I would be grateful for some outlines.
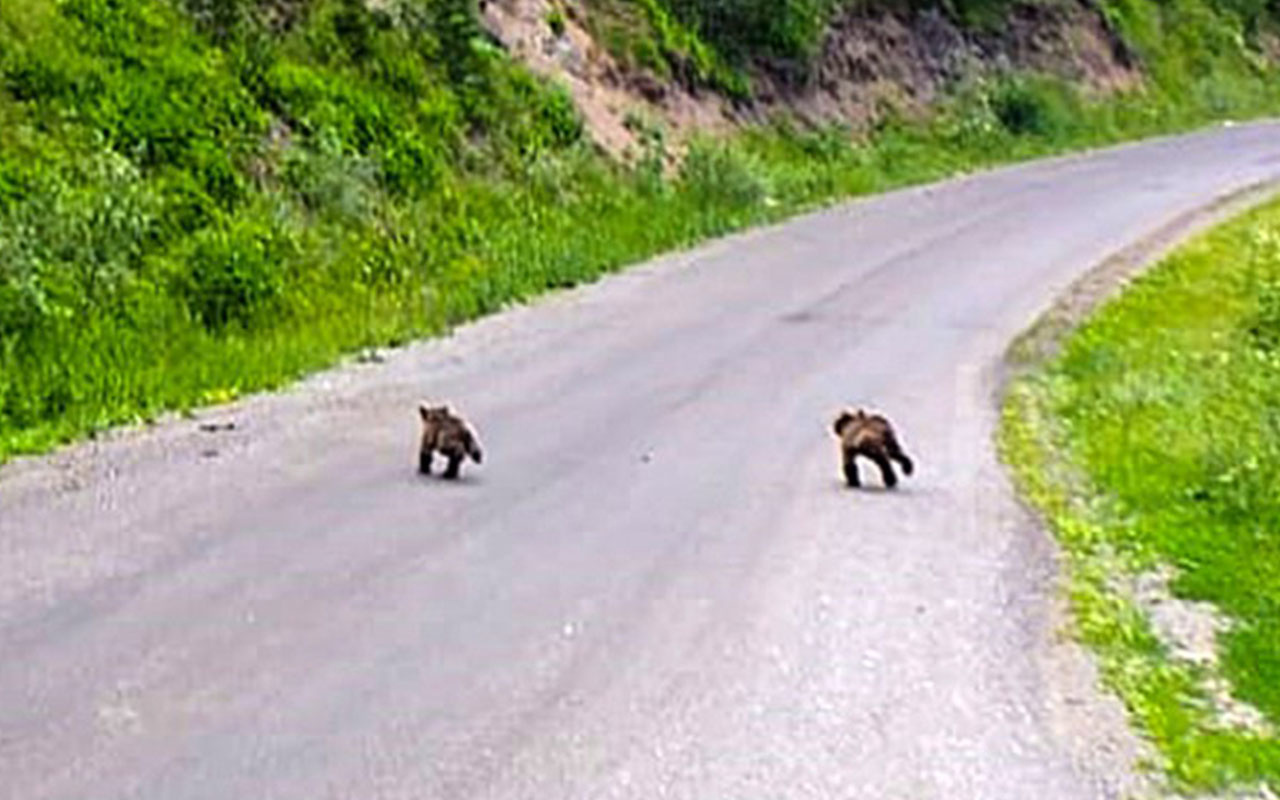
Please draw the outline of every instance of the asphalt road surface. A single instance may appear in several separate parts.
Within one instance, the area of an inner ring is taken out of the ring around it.
[[[1014,502],[991,445],[999,367],[1006,344],[1075,277],[1109,253],[1224,193],[1280,174],[1280,126],[1240,126],[986,174],[862,201],[678,254],[467,327],[453,336],[317,376],[290,390],[11,464],[0,471],[0,797],[18,800],[424,798],[1089,798],[1113,796],[1129,779],[1114,705],[1064,668],[1055,643],[1053,548]],[[830,421],[844,403],[867,404],[891,414],[919,469],[896,491],[842,488]],[[488,458],[456,484],[415,476],[418,399],[450,400],[477,425]]]

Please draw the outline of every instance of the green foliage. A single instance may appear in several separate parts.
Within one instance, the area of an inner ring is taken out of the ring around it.
[[[0,334],[15,337],[36,331],[52,320],[77,314],[112,310],[119,295],[139,268],[145,243],[156,231],[158,203],[131,162],[109,151],[94,155],[84,165],[68,166],[65,172],[32,176],[20,200],[15,198],[0,211]]]
[[[739,63],[758,57],[789,59],[803,61],[812,56],[819,44],[829,16],[840,4],[839,0],[663,0],[673,13],[718,50]]]
[[[217,384],[252,387],[271,385],[388,329],[428,331],[440,322],[408,314],[410,299],[431,276],[445,248],[404,229],[415,206],[437,210],[422,228],[474,244],[476,221],[456,212],[459,188],[478,180],[515,180],[534,164],[578,149],[582,126],[566,94],[513,66],[485,37],[467,0],[405,0],[371,8],[360,0],[15,0],[0,6],[0,375],[0,453],[31,446],[157,407],[194,402]],[[306,336],[281,337],[293,325]],[[359,313],[343,311],[357,297]],[[233,363],[244,376],[228,378]]]
[[[1256,307],[1245,319],[1246,329],[1256,347],[1266,353],[1280,353],[1280,277],[1272,275],[1262,276],[1256,275],[1252,277],[1250,293],[1255,299]]]
[[[567,21],[564,12],[559,8],[554,8],[546,15],[546,21],[549,29],[555,37],[559,38],[564,36],[567,30]]]
[[[1265,783],[1280,789],[1280,739],[1269,733],[1227,727],[1214,718],[1202,668],[1170,657],[1135,607],[1128,610],[1139,622],[1121,626],[1116,610],[1129,602],[1117,595],[1118,576],[1162,563],[1177,570],[1171,589],[1179,598],[1211,604],[1232,623],[1218,638],[1219,668],[1233,695],[1261,710],[1272,724],[1280,720],[1280,574],[1280,496],[1280,355],[1274,348],[1280,280],[1280,204],[1272,203],[1220,228],[1180,250],[1140,279],[1069,338],[1060,356],[1012,393],[1004,434],[1006,449],[1034,500],[1049,516],[1072,558],[1078,602],[1093,624],[1086,637],[1103,653],[1106,673],[1166,760],[1167,771],[1182,790],[1216,791]],[[1059,476],[1078,474],[1077,486]]]
[[[121,0],[8,0],[0,5],[0,459],[106,425],[278,384],[357,348],[429,334],[552,286],[568,285],[674,246],[848,196],[1073,146],[1192,125],[1222,113],[1247,114],[1280,107],[1275,88],[1230,52],[1183,97],[1157,90],[1107,103],[1087,103],[1061,81],[1012,77],[977,82],[958,91],[929,123],[887,119],[868,141],[844,129],[779,121],[728,140],[697,140],[674,176],[661,127],[635,119],[644,150],[631,168],[609,164],[589,147],[569,94],[515,66],[479,27],[470,0]],[[702,37],[692,3],[680,14],[660,0],[594,0],[587,22],[613,34],[658,74],[743,95],[749,87],[723,51]],[[785,53],[806,25],[800,4],[768,22],[766,53]],[[1181,15],[1198,0],[1177,0]],[[1167,9],[1156,22],[1173,26]]]
[[[226,206],[238,200],[243,187],[236,163],[260,129],[264,118],[237,83],[225,71],[221,54],[204,46],[169,5],[158,3],[118,3],[111,0],[69,0],[57,6],[60,18],[19,38],[0,52],[0,72],[13,99],[24,102],[33,121],[56,128],[68,120],[94,131],[105,146],[127,156],[142,169],[166,168],[182,172],[210,202]]]
[[[196,317],[209,329],[218,331],[231,324],[247,325],[266,312],[276,309],[284,294],[288,260],[295,249],[286,232],[273,225],[244,217],[205,227],[191,239],[188,252],[181,254],[182,269],[176,279],[178,291]]]
[[[704,42],[717,57],[737,68],[752,64],[763,64],[787,77],[800,78],[806,74],[820,50],[828,24],[836,13],[853,6],[879,6],[911,12],[923,9],[940,9],[961,24],[974,27],[995,27],[1013,0],[878,0],[874,3],[863,0],[640,0],[637,4],[647,8],[651,18],[666,12],[698,41]],[[592,0],[598,4],[607,0]]]
[[[588,0],[592,11],[589,20],[595,38],[600,41],[627,67],[648,69],[660,77],[681,81],[687,84],[714,88],[731,97],[745,99],[750,95],[750,82],[739,68],[730,64],[723,54],[712,46],[685,24],[660,0]]]
[[[784,78],[803,81],[821,50],[828,24],[837,13],[856,7],[914,13],[939,10],[962,27],[993,33],[1002,25],[1016,0],[589,0],[594,16],[604,17],[596,32],[625,63],[654,69],[663,75],[674,72],[731,93],[749,94],[750,85],[743,73],[763,67]],[[1280,28],[1280,7],[1267,0],[1106,0],[1099,7],[1113,27],[1136,52],[1160,91],[1183,95],[1189,92],[1220,92],[1241,73],[1262,68],[1260,36]],[[1040,124],[1033,118],[1019,122],[1018,114],[1036,114],[1032,98],[1013,88],[1005,99],[1012,124]]]
[[[1011,134],[1053,137],[1062,135],[1067,132],[1078,108],[1078,102],[1062,84],[1042,79],[1024,77],[1005,80],[999,84],[991,94],[990,99],[991,108],[997,120]]]
[[[755,166],[748,155],[741,150],[714,141],[696,140],[691,146],[682,166],[681,179],[685,189],[701,205],[731,209],[748,209],[761,203],[768,195],[767,186],[760,169]]]

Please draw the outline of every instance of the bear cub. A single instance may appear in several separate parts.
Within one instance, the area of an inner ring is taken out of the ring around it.
[[[840,442],[843,471],[847,483],[851,488],[860,486],[856,457],[862,456],[876,464],[880,471],[886,488],[895,488],[898,480],[891,462],[897,461],[905,475],[911,475],[914,469],[913,461],[905,453],[900,445],[890,422],[882,415],[868,413],[862,409],[842,411],[834,422],[833,429]]]
[[[447,459],[447,465],[442,477],[448,479],[457,479],[462,461],[468,457],[478,464],[482,462],[483,454],[474,434],[465,421],[453,413],[447,405],[433,406],[420,404],[419,412],[423,423],[419,459],[419,473],[426,475],[431,474],[434,454],[438,452]]]

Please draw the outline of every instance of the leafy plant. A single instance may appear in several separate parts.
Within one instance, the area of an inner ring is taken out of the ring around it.
[[[295,249],[288,235],[272,224],[239,218],[201,230],[193,239],[189,253],[183,253],[184,272],[177,280],[178,290],[196,317],[210,330],[219,331],[233,324],[248,326],[267,312],[277,309],[285,293],[288,262]]]
[[[556,7],[549,11],[546,17],[546,21],[549,29],[555,37],[560,38],[564,36],[567,30],[567,21],[563,9]]]

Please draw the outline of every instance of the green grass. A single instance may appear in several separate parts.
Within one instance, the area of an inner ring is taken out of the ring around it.
[[[553,287],[581,282],[657,253],[844,198],[1046,153],[1194,126],[1227,115],[1243,117],[1280,109],[1280,85],[1244,42],[1222,33],[1244,29],[1204,0],[1178,0],[1168,7],[1128,0],[1135,42],[1146,41],[1154,81],[1141,92],[1091,104],[1071,87],[1046,77],[1014,76],[961,85],[928,122],[886,119],[868,139],[777,122],[724,142],[697,141],[679,175],[665,175],[659,135],[634,167],[611,164],[591,148],[565,91],[530,76],[485,39],[468,0],[401,0],[372,7],[360,0],[266,3],[250,0],[10,0],[0,5],[0,459],[42,449],[101,428],[283,384],[355,350],[432,334]],[[1196,54],[1167,52],[1173,31],[1204,29]],[[698,43],[668,15],[667,43],[692,54]],[[704,68],[721,63],[703,49]]]
[[[1059,354],[1013,384],[1007,398],[1001,444],[1027,495],[1045,515],[1068,554],[1070,589],[1081,637],[1100,653],[1105,679],[1118,691],[1139,727],[1156,745],[1168,775],[1178,789],[1202,791],[1264,783],[1280,791],[1280,737],[1217,725],[1208,705],[1207,680],[1217,674],[1229,681],[1231,695],[1261,711],[1274,728],[1280,721],[1280,420],[1280,203],[1273,202],[1193,241],[1159,264],[1067,338]],[[1216,669],[1173,659],[1127,591],[1124,577],[1162,566],[1175,570],[1170,589],[1176,597],[1212,604],[1232,625],[1219,639]]]

